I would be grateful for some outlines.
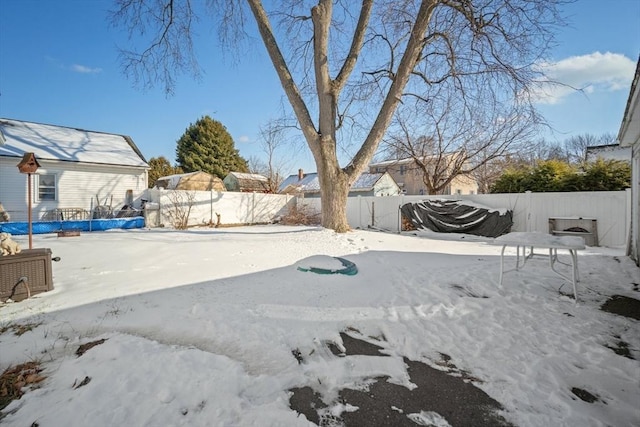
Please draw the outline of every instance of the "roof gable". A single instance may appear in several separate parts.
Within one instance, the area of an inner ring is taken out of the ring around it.
[[[24,153],[33,152],[39,160],[53,160],[141,167],[148,167],[147,162],[132,140],[128,136],[79,129],[0,118],[0,131],[4,141],[0,146],[0,156],[13,157],[22,157]]]

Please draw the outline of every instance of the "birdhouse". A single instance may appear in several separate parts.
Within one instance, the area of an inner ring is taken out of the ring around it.
[[[17,166],[20,172],[21,173],[30,174],[35,173],[40,166],[36,158],[34,153],[25,153],[21,161]]]

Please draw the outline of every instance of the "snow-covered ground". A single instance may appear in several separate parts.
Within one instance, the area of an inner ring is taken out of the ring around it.
[[[640,271],[621,249],[589,248],[579,253],[580,276],[579,303],[574,305],[571,284],[552,273],[545,258],[531,260],[523,270],[506,274],[503,287],[498,286],[500,247],[487,244],[493,239],[432,233],[398,234],[356,230],[342,235],[320,228],[271,226],[219,229],[110,231],[63,238],[52,235],[34,235],[34,247],[49,247],[62,261],[53,264],[55,289],[22,302],[0,305],[0,326],[39,324],[19,337],[9,329],[0,336],[0,370],[32,360],[41,361],[47,379],[8,406],[0,423],[9,426],[150,426],[306,426],[310,422],[289,408],[290,388],[311,386],[329,403],[344,387],[360,387],[370,377],[387,375],[390,381],[411,388],[402,357],[436,366],[443,353],[451,357],[450,362],[479,380],[473,383],[504,406],[503,417],[517,426],[640,426],[640,330],[638,321],[598,309],[612,295],[639,297]],[[340,331],[357,330],[365,337],[375,337],[392,358],[314,358],[327,340],[341,344]],[[357,275],[319,274],[297,270],[296,266],[333,266],[319,255],[342,257],[357,264]],[[633,359],[616,354],[611,348],[621,341],[628,344]],[[592,404],[579,399],[571,389],[586,390],[598,399]],[[107,340],[77,357],[78,346],[101,339]],[[309,360],[300,364],[292,354],[294,348]],[[507,249],[509,263],[514,261],[515,250]],[[14,238],[26,248],[26,236]],[[332,410],[357,410],[343,405]],[[435,413],[439,425],[449,425]]]

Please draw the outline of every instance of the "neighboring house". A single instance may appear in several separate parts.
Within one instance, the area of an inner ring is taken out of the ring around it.
[[[640,76],[640,57],[639,57],[635,75],[631,87],[620,129],[618,135],[617,139],[621,147],[630,147],[632,151],[632,181],[631,196],[632,194],[630,232],[629,245],[627,254],[635,260],[636,264],[640,265],[640,98],[640,88],[639,84]]]
[[[416,164],[414,158],[405,158],[373,163],[369,165],[369,172],[374,173],[388,172],[399,186],[404,194],[411,195],[427,195],[428,192],[423,181],[423,172]],[[478,191],[478,185],[473,177],[460,175],[455,177],[442,194],[476,194]]]
[[[593,162],[598,159],[607,160],[618,160],[630,162],[632,157],[632,151],[630,146],[623,147],[619,144],[608,144],[606,145],[590,146],[586,148],[585,160],[588,162]]]
[[[352,185],[348,195],[349,197],[360,196],[394,196],[400,194],[400,189],[398,185],[388,173],[370,173],[364,172]],[[285,179],[279,188],[279,193],[313,198],[320,197],[320,187],[317,173],[304,174],[301,169],[297,175],[292,175]]]
[[[207,191],[225,191],[225,187],[222,180],[218,177],[202,171],[188,173],[178,174],[157,178],[154,188],[173,190],[184,190]]]
[[[236,172],[231,172],[222,180],[227,191],[240,192],[247,192],[270,193],[270,190],[268,178],[262,175]]]
[[[115,209],[130,204],[146,190],[148,165],[145,159],[130,137],[121,135],[8,119],[0,118],[0,201],[9,213],[12,221],[26,221],[28,217],[28,175],[20,173],[17,166],[25,153],[34,153],[40,167],[32,177],[32,219],[51,218],[51,213],[63,209],[76,210],[87,213],[97,205],[109,205]]]

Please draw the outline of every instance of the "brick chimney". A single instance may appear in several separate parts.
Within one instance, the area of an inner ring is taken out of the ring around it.
[[[300,168],[298,171],[298,180],[301,181],[304,177],[303,169]]]

